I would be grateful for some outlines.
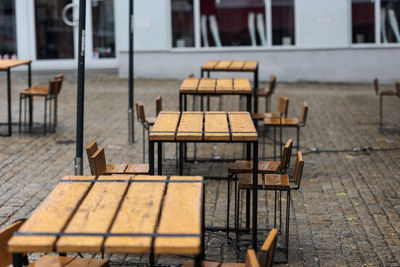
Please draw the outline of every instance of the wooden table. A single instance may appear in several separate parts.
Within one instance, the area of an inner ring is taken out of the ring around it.
[[[22,65],[28,65],[28,87],[31,87],[31,60],[16,60],[13,59],[9,60],[0,60],[0,71],[4,71],[7,72],[7,91],[8,113],[8,136],[12,136],[12,121],[11,100],[11,69]],[[32,111],[30,111],[30,124],[32,120]],[[30,102],[30,107],[31,109],[32,105]]]
[[[210,60],[205,63],[201,68],[201,78],[206,71],[208,79],[211,72],[252,72],[254,75],[254,86],[253,91],[254,113],[258,113],[258,104],[256,92],[258,88],[259,82],[259,72],[258,74],[259,66],[259,61],[237,61],[223,60],[225,61]]]
[[[14,266],[22,267],[22,253],[39,252],[50,252],[115,253],[150,254],[150,265],[154,265],[154,255],[168,254],[195,255],[199,267],[204,254],[204,190],[203,177],[196,176],[190,177],[174,176],[170,177],[162,176],[137,176],[121,175],[119,176],[101,176],[97,179],[93,176],[68,176],[63,178],[9,242],[9,249],[13,254],[14,260]]]
[[[247,145],[247,160],[251,160],[251,144],[253,148],[253,223],[252,227],[253,231],[253,247],[256,248],[257,242],[257,193],[258,151],[258,135],[249,112],[191,112],[161,111],[158,116],[154,126],[150,131],[149,138],[149,154],[150,174],[154,174],[155,169],[154,152],[155,143],[157,143],[158,150],[157,160],[158,158],[158,174],[162,175],[162,146],[164,142],[170,142],[179,143],[179,170],[180,176],[183,172],[184,146],[187,143],[243,143]],[[248,207],[247,218],[251,215]],[[248,194],[248,203],[250,203],[250,195]],[[249,218],[245,221],[249,223]]]
[[[186,78],[182,83],[179,90],[179,109],[181,112],[187,110],[187,95],[213,96],[220,95],[242,95],[247,97],[247,111],[251,112],[252,109],[251,104],[251,97],[252,91],[249,79],[245,78],[220,78],[216,79],[208,78]],[[200,106],[203,112],[203,100]],[[207,110],[209,110],[209,101],[208,104]]]

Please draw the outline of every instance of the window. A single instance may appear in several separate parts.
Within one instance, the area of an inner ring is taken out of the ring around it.
[[[239,46],[260,47],[264,47],[274,45],[295,45],[295,9],[294,4],[295,0],[171,0],[172,34],[172,47],[196,47],[200,48],[215,47],[235,47]]]
[[[353,43],[375,43],[375,4],[370,0],[352,0],[352,37]]]
[[[194,5],[193,0],[171,0],[172,16],[172,47],[194,47],[195,43],[194,39]]]
[[[400,43],[399,19],[400,19],[400,0],[352,0],[352,41],[354,44],[367,43]]]
[[[0,59],[3,58],[3,59],[16,58],[17,56],[16,30],[15,13],[15,0],[0,0]]]
[[[93,40],[93,58],[115,58],[115,39],[114,16],[114,5],[113,0],[92,0],[92,18]]]

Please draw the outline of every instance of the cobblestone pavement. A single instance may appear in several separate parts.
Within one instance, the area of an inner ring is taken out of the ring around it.
[[[397,130],[400,126],[399,98],[385,97],[384,122],[384,133],[378,131],[378,102],[371,85],[323,84],[279,84],[272,100],[275,111],[278,95],[286,95],[290,100],[289,117],[299,116],[302,102],[307,101],[310,110],[307,126],[301,129],[301,145],[305,155],[305,168],[300,190],[292,192],[289,266],[400,266],[400,179],[399,175],[400,139]],[[72,72],[66,74],[66,80],[59,99],[59,125],[56,134],[41,135],[40,124],[43,120],[43,101],[35,101],[35,133],[19,135],[15,126],[13,138],[0,137],[0,226],[4,227],[16,219],[29,216],[63,176],[73,174],[73,160],[75,156],[76,90],[76,76]],[[86,88],[85,125],[85,145],[95,138],[106,150],[107,159],[111,162],[142,162],[142,137],[141,126],[136,122],[136,143],[130,146],[127,141],[127,81],[109,72],[87,72]],[[154,101],[157,95],[163,95],[164,109],[176,110],[178,106],[177,89],[181,82],[173,80],[151,80],[139,79],[135,81],[136,99],[144,102],[147,115],[154,115]],[[225,221],[226,193],[226,180],[214,179],[206,182],[206,225],[223,226]],[[246,245],[241,246],[238,252],[233,242],[227,242],[224,233],[209,233],[207,237],[207,259],[221,261],[243,260]],[[237,158],[242,156],[242,145],[198,145],[198,158],[208,157]],[[185,165],[185,173],[218,177],[227,175],[227,163],[197,163]],[[260,192],[259,224],[261,228],[271,227],[273,215],[272,195]],[[18,93],[26,84],[25,73],[13,74],[13,120],[18,121]],[[0,77],[1,98],[0,117],[3,122],[6,118],[5,75]],[[175,145],[168,145],[165,150],[169,173],[177,173],[174,167]],[[224,97],[224,110],[237,109],[238,101],[232,97]],[[125,255],[105,255],[113,259],[147,260],[145,256]],[[51,74],[33,73],[34,84],[46,83]],[[182,263],[183,257],[164,257],[157,259],[159,263]],[[271,138],[266,140],[266,155],[271,156]],[[295,130],[284,132],[284,140],[295,135]],[[311,153],[308,148],[318,148],[322,153]],[[89,174],[86,156],[84,173]],[[248,237],[242,236],[242,243],[246,244]],[[378,152],[364,148],[385,149]],[[218,99],[212,99],[212,105],[216,106]],[[1,126],[0,131],[6,134],[6,128]],[[189,156],[194,148],[189,146]],[[279,251],[276,258],[283,258]],[[32,260],[39,255],[33,254]],[[265,107],[262,99],[260,105]]]

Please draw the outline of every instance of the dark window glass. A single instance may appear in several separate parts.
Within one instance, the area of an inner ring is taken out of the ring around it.
[[[400,32],[399,28],[400,10],[400,1],[396,0],[382,0],[381,5],[381,23],[382,43],[400,43]]]
[[[69,59],[74,58],[74,50],[73,27],[65,25],[61,17],[63,7],[72,2],[69,0],[35,0],[35,15],[36,39],[37,59]],[[69,17],[73,17],[71,13]]]
[[[266,37],[266,21],[264,0],[200,0],[201,18],[200,16],[202,47],[214,46],[218,47],[223,46],[265,46],[267,42]]]
[[[375,4],[369,0],[352,0],[352,37],[353,43],[375,43]]]
[[[194,47],[194,19],[193,4],[193,0],[171,0],[172,10],[172,47]]]
[[[272,33],[273,45],[295,45],[295,25],[294,4],[294,0],[272,0],[271,4],[272,6]]]
[[[113,0],[92,0],[92,8],[93,42],[93,58],[115,58],[115,39],[114,16],[114,5]]]
[[[0,0],[0,59],[3,58],[7,59],[9,58],[16,57],[17,52],[16,33],[15,10],[15,0]]]

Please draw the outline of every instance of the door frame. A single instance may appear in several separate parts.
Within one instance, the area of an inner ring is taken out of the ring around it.
[[[17,34],[17,47],[18,57],[21,59],[33,59],[33,69],[43,70],[66,69],[77,69],[77,44],[75,47],[75,58],[71,59],[63,59],[37,60],[36,49],[35,8],[34,1],[36,0],[15,0],[15,7]],[[114,25],[116,58],[97,59],[93,58],[93,36],[91,4],[91,0],[86,0],[87,7],[86,16],[86,60],[85,64],[87,68],[96,69],[117,68],[118,66],[119,55],[116,26],[116,15],[115,0],[113,0],[114,8],[114,17],[115,23]]]

